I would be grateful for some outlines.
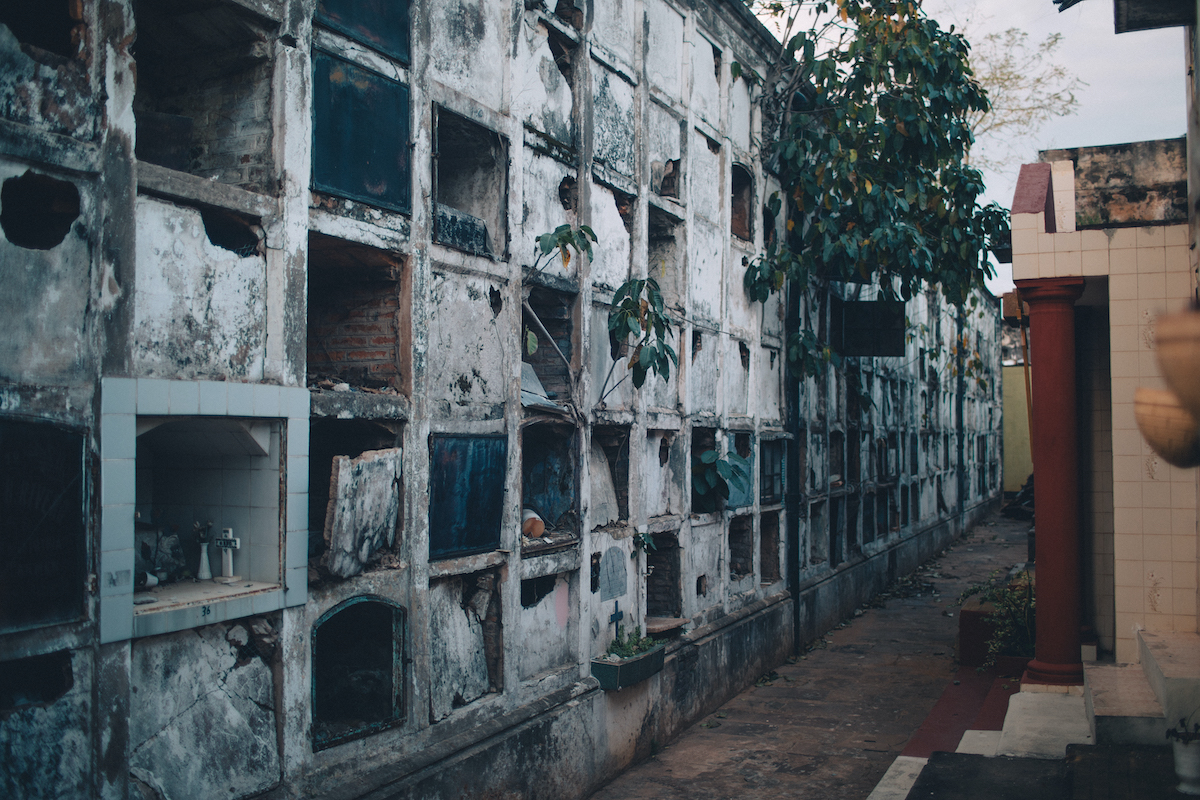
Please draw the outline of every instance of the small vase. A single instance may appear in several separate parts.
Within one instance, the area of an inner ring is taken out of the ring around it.
[[[1174,764],[1175,772],[1180,781],[1176,790],[1184,795],[1200,796],[1200,740],[1185,742],[1173,739]]]

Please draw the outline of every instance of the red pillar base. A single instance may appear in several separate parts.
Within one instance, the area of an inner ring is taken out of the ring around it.
[[[1022,684],[1065,685],[1080,685],[1084,683],[1082,663],[1070,664],[1059,664],[1042,662],[1035,658],[1028,665],[1021,679]]]

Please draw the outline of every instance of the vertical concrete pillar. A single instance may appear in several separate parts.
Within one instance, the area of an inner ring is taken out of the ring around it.
[[[1035,656],[1022,681],[1046,684],[1080,684],[1083,680],[1080,650],[1081,592],[1078,498],[1075,369],[1074,304],[1081,294],[1085,283],[1081,277],[1018,280],[1019,297],[1029,304],[1033,371],[1033,416],[1032,449],[1036,495],[1037,564],[1037,626]]]

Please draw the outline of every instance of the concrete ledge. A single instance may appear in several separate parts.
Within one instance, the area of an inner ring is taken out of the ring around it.
[[[1200,708],[1200,634],[1193,632],[1159,632],[1139,631],[1138,636],[1140,660],[1150,687],[1163,708],[1166,719],[1175,723],[1181,718],[1187,717]]]
[[[1155,696],[1141,667],[1135,664],[1114,665],[1085,665],[1085,704],[1093,739],[1096,744],[1162,744],[1166,726],[1161,705]]]

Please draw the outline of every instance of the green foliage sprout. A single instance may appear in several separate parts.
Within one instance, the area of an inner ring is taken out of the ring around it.
[[[729,499],[731,484],[744,492],[750,485],[750,464],[747,459],[734,452],[729,452],[724,459],[716,450],[710,449],[693,456],[692,471],[692,487],[695,493],[694,510],[701,513],[715,511],[720,507],[720,503]]]
[[[668,342],[672,332],[670,320],[665,311],[664,299],[658,284],[653,278],[628,280],[614,292],[609,319],[610,338],[617,342],[625,342],[632,335],[634,347],[628,362],[636,389],[642,387],[648,374],[654,372],[665,380],[669,378],[671,365],[678,364],[677,354]]]
[[[615,655],[621,658],[628,658],[648,651],[661,643],[648,636],[642,637],[640,627],[635,627],[632,633],[626,636],[619,626],[617,636],[610,644],[606,652],[610,655]]]

